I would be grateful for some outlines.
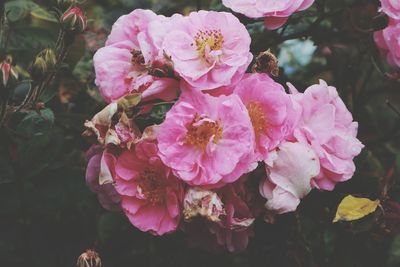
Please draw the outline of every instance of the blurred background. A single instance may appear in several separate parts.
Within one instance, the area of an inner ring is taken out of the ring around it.
[[[85,152],[90,145],[81,135],[84,130],[83,123],[105,106],[94,84],[92,56],[104,43],[113,23],[120,16],[138,8],[149,8],[160,14],[186,13],[199,8],[210,10],[225,10],[220,1],[162,0],[87,0],[81,6],[88,18],[88,31],[76,36],[63,65],[54,80],[41,96],[42,116],[34,111],[14,115],[0,131],[0,266],[53,267],[75,266],[78,256],[91,247],[99,253],[104,266],[118,267],[133,266],[273,266],[303,266],[362,267],[400,266],[400,148],[400,71],[390,68],[380,56],[372,37],[373,31],[386,27],[387,19],[378,12],[379,0],[317,0],[310,9],[293,15],[286,26],[276,31],[266,31],[261,21],[250,20],[238,15],[252,36],[252,51],[254,55],[269,48],[279,58],[280,74],[276,80],[283,84],[290,82],[302,90],[322,79],[335,86],[360,127],[359,139],[367,146],[356,160],[357,171],[353,179],[337,186],[333,192],[312,191],[301,204],[297,212],[278,217],[274,224],[267,224],[260,217],[255,226],[255,235],[244,253],[212,253],[187,246],[184,234],[179,232],[168,236],[156,237],[136,230],[121,213],[112,213],[103,209],[85,183]],[[22,101],[30,86],[28,68],[42,48],[54,47],[59,27],[50,10],[69,1],[37,1],[16,0],[4,2],[9,21],[9,41],[4,51],[13,58],[13,65],[21,77],[15,87],[12,101]],[[332,224],[338,203],[348,194],[381,200],[382,206],[377,211],[358,221]]]

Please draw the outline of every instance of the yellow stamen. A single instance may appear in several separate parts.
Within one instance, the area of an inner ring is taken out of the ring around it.
[[[201,30],[196,33],[195,37],[196,47],[197,45],[197,50],[200,56],[204,58],[206,55],[206,49],[208,46],[210,50],[213,51],[222,49],[223,44],[224,40],[222,35],[221,30],[209,30],[201,31]]]
[[[186,144],[195,146],[201,150],[205,150],[212,136],[213,138],[212,142],[216,145],[222,136],[223,129],[218,122],[212,121],[206,121],[208,120],[200,121],[205,118],[203,118],[198,115],[196,115],[191,123],[187,127],[187,133],[184,142]]]
[[[166,181],[163,180],[160,173],[155,170],[149,168],[145,168],[138,179],[137,184],[146,200],[150,202],[153,206],[163,204],[165,200],[165,187],[167,186]]]
[[[252,101],[249,101],[246,106],[247,109],[256,135],[257,135],[265,130],[266,126],[266,119],[264,113],[260,104],[256,102]]]

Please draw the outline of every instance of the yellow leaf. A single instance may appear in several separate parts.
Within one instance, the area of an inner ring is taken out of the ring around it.
[[[132,93],[123,97],[118,100],[118,107],[124,110],[126,110],[135,107],[141,100],[141,94],[139,93]]]
[[[334,223],[340,220],[343,221],[351,221],[360,219],[373,212],[376,210],[380,203],[380,201],[378,200],[373,201],[367,198],[361,198],[355,197],[351,195],[347,195],[341,202],[338,207],[335,218],[334,217],[333,223]]]

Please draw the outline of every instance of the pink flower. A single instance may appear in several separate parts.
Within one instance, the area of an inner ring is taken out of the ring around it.
[[[215,192],[209,190],[203,189],[197,187],[193,188],[191,187],[186,191],[184,199],[184,207],[183,212],[185,220],[190,220],[194,217],[200,216],[205,218],[210,221],[216,222],[220,221],[221,216],[225,215],[225,211],[221,200]]]
[[[301,117],[297,127],[294,131],[294,139],[301,142],[310,144],[313,149],[318,155],[321,167],[319,175],[313,179],[313,185],[319,189],[328,190],[333,190],[336,183],[348,180],[352,177],[355,171],[355,166],[353,160],[361,151],[363,147],[362,143],[356,138],[358,125],[357,122],[353,122],[352,116],[339,96],[335,87],[328,86],[324,81],[320,80],[320,83],[309,87],[303,94],[298,93],[296,89],[291,85],[291,89],[294,93],[293,98],[302,108]]]
[[[268,29],[276,29],[280,27],[285,24],[289,16],[296,12],[304,10],[308,8],[313,4],[314,0],[278,0],[280,1],[272,0],[223,0],[223,4],[234,11],[245,15],[251,18],[265,18],[265,24]]]
[[[120,198],[113,185],[111,182],[113,181],[114,169],[115,161],[116,163],[115,151],[111,150],[105,150],[99,145],[93,145],[87,152],[86,156],[88,161],[86,172],[86,182],[91,191],[97,194],[98,199],[100,203],[105,209],[110,210],[120,210]]]
[[[255,150],[256,160],[265,160],[269,152],[277,147],[285,138],[289,134],[293,127],[295,116],[290,97],[285,93],[284,88],[273,80],[266,74],[260,74],[247,74],[241,82],[236,86],[235,91],[247,108],[255,134],[256,145]]]
[[[171,100],[176,97],[176,94],[179,84],[177,80],[166,75],[159,77],[151,75],[154,67],[161,71],[170,68],[162,55],[160,48],[164,36],[154,29],[161,23],[168,24],[168,19],[163,16],[158,16],[151,11],[138,9],[131,13],[120,17],[114,25],[110,34],[106,42],[106,46],[97,51],[93,58],[96,74],[96,84],[99,88],[102,95],[107,102],[112,102],[129,93],[134,92],[142,93],[142,99],[146,100],[157,98],[167,101]]]
[[[210,231],[216,235],[218,244],[226,248],[228,251],[233,252],[242,251],[246,249],[250,238],[254,233],[252,227],[255,218],[244,197],[246,195],[245,180],[241,179],[235,183],[228,185],[220,190],[226,211],[227,214],[221,223],[211,225]]]
[[[311,179],[318,175],[320,171],[320,167],[318,157],[309,145],[298,142],[294,143],[287,142],[280,145],[277,150],[270,154],[266,162],[267,177],[260,182],[260,192],[263,197],[267,199],[266,208],[274,211],[278,213],[283,213],[295,211],[299,203],[301,198],[305,197],[311,190]]]
[[[140,137],[140,131],[132,121],[122,112],[118,112],[118,104],[115,102],[108,105],[102,110],[93,117],[90,121],[86,121],[84,125],[87,129],[83,135],[86,136],[96,136],[98,143],[104,146],[111,144],[122,147],[130,147],[132,143],[136,142]]]
[[[247,198],[248,191],[245,187],[246,178],[244,178],[215,191],[222,200],[226,212],[219,221],[213,222],[198,219],[183,226],[188,237],[189,245],[193,247],[202,247],[208,250],[215,251],[226,249],[231,252],[236,252],[246,250],[250,238],[253,234],[252,227],[255,217],[250,208]]]
[[[390,19],[388,27],[380,31],[374,32],[374,38],[377,45],[381,53],[386,59],[389,64],[395,67],[400,67],[400,20]]]
[[[400,20],[400,1],[396,0],[379,0],[381,1],[382,11],[384,12],[390,17],[397,20]]]
[[[178,101],[167,114],[165,120],[160,126],[160,134],[158,138],[159,155],[164,163],[173,170],[177,177],[191,185],[218,186],[236,181],[244,173],[251,170],[254,146],[254,134],[246,108],[237,95],[215,97],[197,92],[185,92]]]
[[[157,155],[158,151],[156,143],[148,140],[144,140],[139,143],[131,150],[125,150],[118,158],[116,164],[115,188],[120,195],[122,200],[121,205],[123,210],[133,225],[143,231],[149,231],[153,234],[157,235],[161,235],[175,231],[180,221],[183,195],[183,188],[180,182],[172,173],[169,168],[165,166]]]
[[[222,86],[226,86],[239,81],[246,70],[252,58],[250,51],[250,45],[251,39],[244,25],[240,23],[238,19],[231,14],[225,12],[203,11],[189,13],[188,17],[180,17],[173,21],[172,31],[167,34],[163,46],[166,53],[170,56],[177,74],[193,87],[197,88],[201,90],[208,89],[214,89]]]

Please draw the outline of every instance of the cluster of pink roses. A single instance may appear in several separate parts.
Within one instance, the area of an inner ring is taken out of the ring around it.
[[[144,10],[136,10],[128,15],[121,17],[114,25],[105,47],[98,50],[94,58],[97,84],[104,99],[111,103],[90,121],[86,121],[87,133],[97,138],[97,144],[90,149],[86,180],[91,189],[96,192],[102,205],[109,209],[122,209],[133,225],[141,230],[161,235],[180,229],[186,232],[191,242],[205,245],[209,248],[225,248],[233,252],[246,248],[255,218],[267,211],[277,214],[294,211],[301,201],[312,189],[333,190],[336,183],[350,179],[355,171],[353,158],[359,154],[363,146],[357,138],[357,124],[334,88],[322,81],[301,93],[289,84],[291,94],[286,93],[284,87],[264,73],[245,73],[253,57],[250,51],[250,37],[244,26],[231,13],[206,11],[192,12],[187,16],[175,15],[169,18]],[[147,113],[157,101],[171,101],[177,99],[160,125],[152,125],[140,131],[129,109],[131,103],[139,114]],[[293,1],[308,3],[312,1]]]
[[[386,59],[389,64],[395,67],[400,67],[400,1],[396,0],[381,0],[381,10],[389,16],[389,25],[385,29],[378,31],[374,33],[374,38],[377,45],[381,53]]]

